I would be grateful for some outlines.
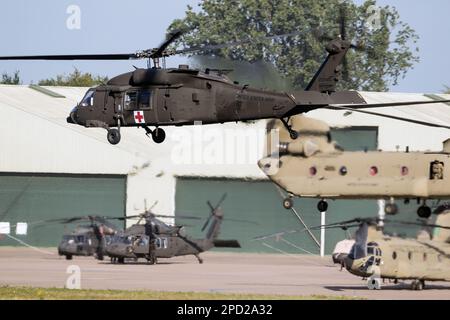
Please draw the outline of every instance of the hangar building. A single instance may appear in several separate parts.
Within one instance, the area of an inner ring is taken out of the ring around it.
[[[245,252],[319,253],[316,244],[306,235],[300,234],[286,238],[285,242],[275,240],[263,243],[252,241],[253,237],[288,229],[301,228],[297,218],[281,207],[281,196],[255,164],[264,152],[265,121],[245,123],[188,127],[167,128],[167,141],[158,146],[145,135],[144,129],[122,128],[122,142],[115,147],[107,143],[105,129],[89,129],[65,123],[69,112],[83,96],[87,88],[19,86],[0,85],[0,106],[2,121],[0,129],[0,223],[10,225],[10,236],[0,234],[0,245],[17,245],[11,236],[33,246],[56,246],[62,234],[74,225],[42,224],[40,220],[87,215],[121,216],[138,214],[154,204],[153,212],[174,215],[177,223],[187,223],[187,233],[201,237],[200,222],[177,219],[177,214],[192,215],[206,219],[209,213],[206,201],[217,202],[224,192],[229,194],[222,207],[226,214],[221,237],[239,239]],[[317,110],[307,116],[324,120],[333,127],[332,137],[348,150],[370,150],[403,151],[408,145],[411,150],[441,150],[442,144],[450,135],[447,130],[425,127],[377,117],[340,111]],[[450,105],[439,104],[382,110],[389,114],[444,124],[450,124]],[[333,201],[327,214],[328,222],[335,222],[357,216],[373,216],[379,211],[375,201]],[[448,98],[444,95],[436,95],[360,92],[370,103]],[[320,217],[316,210],[316,200],[296,200],[296,209],[308,225],[320,225]],[[328,231],[327,236],[327,253],[333,249],[335,242],[346,236],[342,231]],[[403,206],[402,218],[415,220],[415,206]],[[16,235],[14,224],[25,221],[28,225],[27,235]],[[416,230],[401,230],[413,234]]]

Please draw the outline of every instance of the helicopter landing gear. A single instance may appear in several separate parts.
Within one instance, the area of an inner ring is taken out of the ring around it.
[[[152,130],[147,126],[143,126],[144,130],[145,128],[146,134],[147,136],[152,138],[153,141],[158,144],[162,143],[165,141],[166,135],[165,131],[163,129],[159,128],[158,127],[153,130]]]
[[[123,257],[118,257],[117,259],[117,263],[122,264],[126,263],[125,262],[125,258]]]
[[[72,255],[66,255],[65,258],[66,256],[66,260],[72,260],[73,259]]]
[[[318,211],[322,213],[322,212],[326,212],[328,209],[328,204],[325,200],[321,200],[320,202],[319,200],[317,207]]]
[[[283,200],[283,207],[287,210],[289,210],[293,208],[294,204],[294,199],[293,201],[292,197],[290,197]]]
[[[203,264],[203,260],[197,253],[195,256],[197,259],[199,263],[199,264]]]
[[[417,213],[420,218],[427,219],[432,215],[432,211],[430,207],[426,206],[426,204],[424,204],[418,208]]]
[[[289,118],[287,119],[280,119],[285,127],[288,131],[292,140],[296,140],[299,136],[299,133],[297,131],[293,130],[291,125],[288,124],[289,120]]]
[[[382,284],[381,279],[377,278],[369,278],[367,281],[367,285],[369,290],[381,290],[381,286]]]
[[[399,210],[397,204],[393,203],[389,203],[385,205],[385,209],[384,209],[386,214],[389,215],[395,215],[397,214]]]
[[[147,257],[147,262],[149,265],[153,265],[157,264],[157,257],[156,257],[153,255]]]
[[[114,128],[110,129],[108,129],[107,135],[107,139],[109,143],[113,145],[117,145],[120,141],[121,139],[121,135],[119,130]]]
[[[425,284],[424,280],[414,280],[411,285],[411,288],[412,290],[421,291],[425,288]]]

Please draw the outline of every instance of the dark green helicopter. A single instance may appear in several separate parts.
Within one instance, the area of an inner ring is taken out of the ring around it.
[[[148,68],[136,70],[116,76],[103,85],[89,89],[82,100],[70,113],[67,122],[88,127],[100,127],[108,130],[107,139],[112,144],[117,144],[121,141],[120,127],[140,127],[145,129],[147,135],[157,143],[162,143],[167,135],[161,126],[175,126],[192,125],[198,123],[209,124],[277,118],[282,121],[293,139],[298,138],[298,132],[292,129],[289,123],[292,116],[323,108],[338,110],[346,110],[365,113],[361,109],[441,103],[449,100],[368,104],[357,91],[336,91],[336,86],[341,74],[341,63],[347,69],[345,56],[350,49],[361,49],[361,46],[355,45],[346,39],[345,19],[342,15],[340,35],[335,39],[317,34],[316,30],[309,31],[319,39],[329,41],[325,48],[328,54],[325,60],[305,90],[290,92],[280,92],[257,89],[234,82],[226,76],[226,71],[207,69],[203,71],[190,69],[187,65],[182,65],[177,68],[167,69],[161,66],[161,58],[165,67],[165,58],[177,54],[187,54],[195,52],[211,52],[227,47],[243,45],[258,41],[271,41],[281,38],[300,36],[301,32],[296,32],[223,44],[205,45],[190,48],[174,49],[170,46],[184,34],[180,31],[172,32],[158,48],[123,54],[48,55],[30,56],[3,56],[0,60],[123,60],[148,59]],[[418,123],[410,119],[395,117],[399,120]],[[436,124],[421,122],[422,125],[440,127]],[[371,114],[379,116],[393,117],[373,112]]]
[[[105,253],[105,246],[112,239],[110,238],[120,230],[117,227],[107,220],[123,220],[123,217],[111,217],[89,216],[83,216],[63,219],[50,220],[46,222],[56,222],[66,224],[73,223],[79,221],[89,221],[89,224],[78,225],[71,233],[63,235],[63,239],[58,246],[58,254],[61,256],[65,256],[67,260],[71,260],[75,256],[94,256],[99,260],[103,260]]]
[[[198,259],[199,263],[204,263],[199,254],[215,247],[237,248],[241,247],[237,240],[222,240],[218,239],[222,221],[223,221],[223,213],[220,207],[226,196],[225,194],[214,208],[208,200],[207,204],[212,212],[202,227],[202,232],[208,227],[205,238],[201,239],[195,239],[187,235],[184,226],[170,226],[156,218],[165,216],[156,215],[149,211],[139,215],[126,217],[128,219],[139,218],[138,223],[115,235],[106,247],[106,254],[111,257],[112,263],[124,263],[126,259],[132,259],[136,261],[140,258],[146,259],[149,264],[156,264],[159,258],[169,258],[177,256],[193,255]],[[201,219],[197,217],[180,216],[176,216],[187,219]],[[251,221],[239,220],[234,221],[252,223]],[[145,224],[140,224],[141,220],[145,220]]]

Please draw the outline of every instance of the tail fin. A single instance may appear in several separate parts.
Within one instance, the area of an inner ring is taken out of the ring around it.
[[[450,243],[450,231],[449,229],[439,228],[435,228],[433,231],[433,240],[446,243]],[[438,215],[435,224],[438,225],[443,226],[450,227],[450,210],[447,210],[442,213]]]
[[[341,71],[340,65],[341,65],[348,51],[351,47],[351,43],[347,41],[341,39],[337,39],[332,41],[328,44],[326,48],[328,55],[326,59],[305,90],[308,91],[316,91],[324,93],[331,93],[336,91],[336,85],[339,80]]]

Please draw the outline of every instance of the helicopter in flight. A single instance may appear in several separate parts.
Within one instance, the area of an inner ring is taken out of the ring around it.
[[[162,215],[155,215],[151,211],[147,211],[139,215],[126,217],[126,219],[132,219],[139,218],[138,222],[127,229],[123,232],[118,233],[114,236],[106,247],[106,253],[111,259],[111,263],[125,263],[125,259],[132,259],[136,261],[140,258],[146,259],[149,264],[156,264],[159,258],[171,258],[177,256],[195,255],[199,263],[204,263],[199,254],[215,247],[220,248],[240,248],[241,246],[237,240],[226,240],[218,239],[223,218],[223,212],[220,206],[225,199],[226,195],[224,195],[215,207],[208,201],[207,203],[211,211],[211,213],[202,227],[202,231],[206,231],[206,236],[202,239],[195,239],[187,235],[185,228],[179,225],[171,226],[158,219]],[[176,216],[188,219],[200,219],[199,217],[181,216]],[[234,220],[242,222],[251,222],[243,220]],[[145,220],[144,224],[139,223],[143,220]]]
[[[394,199],[403,199],[407,203],[412,199],[416,199],[418,203],[417,215],[421,218],[429,218],[433,212],[427,204],[427,199],[448,199],[450,195],[450,164],[449,160],[450,150],[450,139],[444,142],[443,150],[435,152],[384,152],[377,151],[369,152],[346,152],[335,142],[331,140],[330,127],[322,121],[301,116],[292,119],[292,127],[299,133],[299,138],[294,140],[279,121],[271,121],[268,125],[267,132],[268,146],[271,142],[271,130],[279,130],[279,144],[266,149],[277,151],[266,156],[258,162],[260,169],[278,186],[288,193],[290,197],[284,198],[283,205],[287,210],[293,207],[295,196],[305,198],[320,198],[317,207],[320,212],[326,212],[328,208],[327,199],[386,199],[385,212],[390,215],[398,214],[398,207]]]
[[[119,228],[107,220],[120,220],[124,218],[118,217],[84,216],[80,217],[76,217],[61,219],[46,220],[45,223],[53,223],[55,222],[65,224],[73,223],[79,221],[89,221],[89,224],[83,224],[76,226],[72,232],[64,235],[58,246],[58,254],[65,257],[68,260],[72,260],[74,256],[94,256],[99,260],[103,260],[105,253],[105,246],[110,241],[111,237],[119,231]]]
[[[181,65],[177,68],[165,68],[165,59],[172,55],[219,50],[223,48],[243,45],[257,41],[266,41],[282,38],[301,36],[301,32],[295,32],[256,39],[250,39],[221,44],[207,45],[178,49],[171,47],[183,34],[182,30],[169,33],[166,40],[157,48],[123,54],[41,55],[29,56],[1,56],[0,60],[125,60],[148,59],[148,69],[137,68],[133,71],[113,77],[105,84],[89,89],[78,105],[74,107],[67,119],[68,123],[88,127],[99,127],[107,130],[107,140],[114,145],[121,141],[121,127],[134,127],[143,128],[148,136],[156,143],[162,143],[166,137],[166,132],[160,127],[191,125],[198,123],[209,124],[267,119],[280,119],[294,140],[299,136],[291,127],[290,120],[292,116],[323,108],[353,110],[450,102],[450,100],[430,101],[415,101],[391,103],[368,104],[360,94],[355,91],[337,91],[336,86],[342,72],[341,64],[347,65],[345,57],[349,49],[358,49],[359,46],[346,39],[345,20],[342,18],[340,36],[334,39],[321,36],[320,39],[329,41],[325,48],[328,55],[304,91],[281,92],[258,89],[232,81],[226,75],[226,70],[207,69],[203,71],[191,69],[186,65]],[[314,30],[310,31],[316,35]]]

